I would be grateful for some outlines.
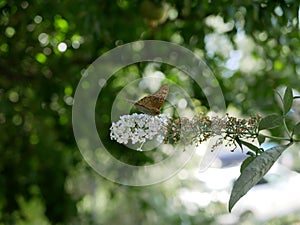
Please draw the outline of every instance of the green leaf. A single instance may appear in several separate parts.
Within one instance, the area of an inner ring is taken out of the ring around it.
[[[265,139],[266,139],[264,135],[260,135],[260,133],[257,138],[260,145],[263,143],[264,143]]]
[[[243,151],[242,141],[240,140],[238,136],[235,138],[236,143],[238,144],[242,151]]]
[[[293,128],[293,134],[298,135],[300,134],[300,122],[296,124]]]
[[[247,147],[256,153],[260,153],[264,151],[263,150],[256,146],[250,143],[239,139],[240,143],[241,144]]]
[[[243,169],[241,174],[235,183],[232,190],[229,202],[229,211],[230,213],[233,207],[236,203],[237,203],[239,199],[245,195],[253,186],[259,182],[262,178],[269,170],[285,149],[287,149],[290,144],[289,145],[283,146],[277,146],[270,149],[264,152],[260,155],[258,156]]]
[[[287,114],[290,110],[292,106],[293,100],[293,93],[291,88],[289,87],[287,87],[284,94],[283,101],[284,110],[284,114]]]
[[[259,130],[270,129],[280,126],[282,123],[283,125],[283,120],[282,116],[276,115],[271,115],[267,116],[261,119],[259,125]]]
[[[255,156],[251,156],[247,158],[242,162],[240,169],[241,174],[247,166],[255,159]]]

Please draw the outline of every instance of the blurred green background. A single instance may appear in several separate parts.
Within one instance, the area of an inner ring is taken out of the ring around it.
[[[187,174],[176,176],[164,183],[146,187],[129,187],[116,184],[102,178],[91,169],[83,159],[78,149],[73,135],[71,119],[72,103],[75,89],[85,69],[102,54],[119,45],[138,40],[156,39],[172,42],[188,48],[205,60],[220,82],[228,107],[234,108],[241,115],[247,116],[258,113],[265,114],[279,111],[274,93],[275,89],[288,85],[300,92],[300,79],[299,4],[297,0],[274,1],[267,0],[225,1],[168,0],[164,1],[94,0],[34,1],[0,0],[0,202],[0,224],[44,225],[53,224],[140,224],[144,225],[157,224],[217,224],[218,215],[226,213],[226,205],[214,201],[204,207],[184,203],[179,194],[182,190],[195,189],[202,190],[204,185],[193,177],[191,170],[185,170]],[[105,104],[109,105],[125,83],[141,77],[146,65],[130,66],[112,77],[101,94]],[[200,100],[201,108],[208,108],[199,89],[189,80],[176,73],[168,74],[168,79],[172,80]],[[97,120],[108,128],[110,123],[110,112],[108,106]],[[120,146],[105,135],[102,139],[106,146],[110,146],[112,152],[119,152]],[[288,216],[269,224],[293,224],[297,219]],[[131,152],[123,156],[125,161],[136,154]],[[149,158],[136,158],[135,163]]]

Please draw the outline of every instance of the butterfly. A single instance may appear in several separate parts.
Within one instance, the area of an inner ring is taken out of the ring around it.
[[[154,93],[143,98],[136,102],[131,100],[125,100],[129,103],[132,104],[140,111],[147,114],[152,115],[156,115],[160,114],[160,110],[168,94],[168,84],[164,84],[159,90]]]

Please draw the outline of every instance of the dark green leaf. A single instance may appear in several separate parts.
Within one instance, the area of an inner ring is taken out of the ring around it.
[[[255,157],[257,155],[251,151],[248,151],[246,154],[246,155]]]
[[[257,138],[260,145],[263,143],[264,143],[265,140],[265,136],[261,135],[258,135],[258,138]]]
[[[292,106],[293,100],[293,93],[291,88],[289,87],[287,87],[284,94],[283,101],[284,110],[284,114],[287,114],[290,110]]]
[[[293,128],[293,134],[298,135],[300,134],[300,122],[296,124]]]
[[[255,184],[261,180],[261,179],[269,170],[282,153],[289,145],[285,145],[287,146],[277,146],[272,148],[258,156],[243,169],[241,174],[235,183],[232,190],[229,202],[229,212],[231,211],[233,207],[239,199],[245,195]]]
[[[247,142],[240,140],[240,142],[243,146],[244,145],[253,151],[257,153],[263,152],[263,150],[262,150],[256,146],[248,142]]]
[[[251,156],[247,158],[246,158],[241,165],[240,170],[241,174],[245,168],[255,159],[255,156]]]
[[[240,141],[239,137],[236,137],[235,140],[237,144],[238,144],[242,151],[243,151],[243,148],[241,140]]]
[[[271,115],[267,116],[261,119],[259,125],[259,130],[270,129],[280,126],[283,122],[282,116],[276,115]]]

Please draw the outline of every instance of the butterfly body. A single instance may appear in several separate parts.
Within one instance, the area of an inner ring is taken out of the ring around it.
[[[127,100],[127,102],[132,104],[135,105],[136,108],[142,112],[151,115],[156,115],[160,114],[160,110],[168,94],[168,84],[165,84],[156,92],[143,98],[136,102],[131,100]]]

